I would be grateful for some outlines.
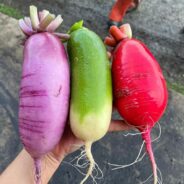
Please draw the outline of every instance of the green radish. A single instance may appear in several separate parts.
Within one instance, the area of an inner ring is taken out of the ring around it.
[[[86,155],[90,162],[90,165],[87,174],[80,184],[83,184],[92,173],[95,166],[95,163],[91,151],[91,147],[92,143],[100,139],[107,133],[111,119],[112,109],[112,87],[111,78],[110,63],[108,58],[106,49],[102,41],[99,36],[92,31],[84,27],[83,26],[83,20],[74,24],[71,28],[69,32],[70,38],[67,44],[67,48],[70,61],[71,65],[71,91],[70,114],[70,120],[71,128],[76,137],[77,137],[85,142],[85,147]]]

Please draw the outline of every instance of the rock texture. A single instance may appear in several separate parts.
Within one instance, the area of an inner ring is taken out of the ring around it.
[[[128,22],[132,25],[134,36],[144,41],[152,51],[161,64],[164,71],[166,77],[172,82],[176,82],[180,83],[184,85],[184,34],[181,34],[181,31],[184,26],[184,10],[183,12],[184,5],[183,1],[178,0],[172,1],[174,0],[143,0],[138,10],[132,13],[126,15],[124,22]],[[64,21],[64,25],[62,26],[62,30],[66,30],[76,21],[83,19],[86,26],[94,30],[104,38],[107,34],[107,16],[110,9],[115,0],[108,0],[110,1],[102,0],[54,0],[56,1],[44,0],[40,1],[34,0],[26,0],[28,1],[20,0],[15,1],[13,0],[0,0],[0,2],[17,8],[24,14],[28,14],[28,7],[31,3],[37,6],[41,9],[48,9],[53,12],[62,14]]]
[[[104,174],[104,178],[101,180],[96,180],[101,184],[111,184],[109,183],[118,184],[131,184],[136,183],[140,184],[147,178],[151,175],[151,168],[150,163],[148,157],[146,157],[140,162],[131,167],[115,171],[112,171],[107,163],[128,164],[134,161],[139,151],[142,141],[140,136],[131,136],[125,137],[124,134],[126,133],[110,133],[97,143],[94,144],[93,149],[94,156],[97,162],[101,168]],[[173,91],[169,91],[170,96],[167,110],[163,118],[161,119],[160,124],[162,128],[162,133],[161,138],[157,141],[153,143],[153,147],[157,164],[162,173],[163,183],[172,184],[184,184],[184,153],[183,155],[184,147],[184,112],[184,96],[181,95]],[[60,183],[64,183],[68,184],[71,183],[78,184],[82,176],[73,168],[69,164],[63,163],[55,175],[50,183],[53,184]],[[156,126],[152,133],[153,138],[158,136],[158,126]],[[75,156],[72,155],[65,159],[68,163]],[[114,114],[114,118],[118,118],[118,114]],[[150,180],[146,183],[152,183]]]
[[[17,126],[18,122],[17,120],[18,102],[18,92],[21,69],[22,46],[20,46],[21,34],[19,29],[17,25],[17,20],[8,17],[0,13],[0,26],[1,30],[0,33],[0,64],[0,171],[2,171],[5,167],[15,156],[19,150],[20,146],[19,139],[17,134],[18,130]]]
[[[178,0],[174,1],[168,0],[159,1],[143,0],[139,10],[127,15],[124,21],[131,23],[136,37],[142,40],[147,44],[158,59],[164,71],[166,77],[171,81],[178,82],[184,85],[184,36],[179,32],[184,24],[184,14],[183,10],[184,6],[182,2]],[[17,20],[8,17],[0,13],[0,85],[0,173],[15,158],[21,148],[18,136],[17,122],[18,98],[18,91],[21,71],[22,53],[23,48],[20,44],[23,37],[17,25]],[[163,178],[163,183],[172,184],[184,184],[184,112],[184,96],[174,91],[169,91],[169,104],[166,112],[160,123],[162,127],[162,135],[159,141],[153,143],[154,152],[158,166],[162,172]],[[132,136],[126,137],[121,133],[112,133],[107,135],[93,146],[94,157],[104,173],[104,178],[96,181],[100,184],[130,184],[137,183],[141,184],[151,173],[151,169],[148,157],[145,157],[142,162],[135,164],[134,166],[116,171],[112,171],[107,163],[127,164],[133,161],[137,155],[142,142],[140,136]],[[33,4],[38,5],[41,9],[46,8],[57,13],[62,13],[65,21],[62,27],[63,31],[67,30],[72,23],[83,18],[86,26],[94,30],[103,37],[107,34],[107,13],[114,1],[96,0],[88,0],[84,1],[78,0],[62,0],[50,1],[46,0],[38,1],[26,1],[20,0],[16,1],[10,0],[0,0],[0,3],[8,4],[20,9],[23,13],[27,13],[28,9],[28,5]],[[76,152],[66,158],[50,182],[50,184],[78,184],[83,176],[67,163],[75,157],[80,152]],[[158,126],[153,131],[153,137],[158,136]],[[119,117],[115,113],[114,118]],[[93,183],[90,179],[87,183]]]

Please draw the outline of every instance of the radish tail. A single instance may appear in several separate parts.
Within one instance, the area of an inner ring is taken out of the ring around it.
[[[157,184],[158,182],[157,170],[157,166],[155,160],[152,148],[151,141],[150,130],[148,131],[147,132],[142,134],[143,141],[144,139],[145,141],[146,150],[150,158],[150,159],[152,166],[154,180],[154,184]]]
[[[35,168],[35,184],[41,184],[41,159],[39,158],[34,160]]]
[[[91,174],[92,175],[93,170],[95,166],[95,162],[91,152],[91,148],[92,142],[86,142],[85,147],[86,155],[90,163],[87,173],[85,177],[81,182],[80,184],[84,184],[84,183],[88,178]]]

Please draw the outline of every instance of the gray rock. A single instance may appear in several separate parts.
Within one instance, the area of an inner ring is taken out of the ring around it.
[[[145,42],[159,59],[167,77],[173,81],[177,80],[183,84],[182,75],[184,70],[183,59],[183,46],[182,37],[179,32],[182,26],[183,19],[176,13],[180,8],[179,5],[183,6],[179,0],[174,4],[170,1],[154,1],[148,0],[143,2],[139,10],[126,16],[126,20],[133,25],[134,35]],[[4,15],[0,14],[0,44],[0,61],[0,173],[13,160],[21,148],[21,144],[18,137],[17,119],[18,101],[18,91],[20,78],[22,57],[22,51],[23,47],[20,45],[22,36],[17,26],[17,21]],[[184,132],[184,96],[170,90],[169,104],[165,114],[161,121],[162,131],[162,135],[159,141],[155,142],[153,145],[155,155],[158,166],[162,172],[164,183],[171,184],[184,184]],[[107,163],[127,164],[133,161],[137,155],[142,142],[140,136],[126,137],[121,133],[112,133],[107,135],[101,140],[93,145],[93,153],[96,161],[104,173],[104,178],[97,183],[112,183],[116,184],[123,183],[129,184],[136,183],[140,183],[148,177],[151,173],[151,169],[148,157],[145,157],[142,162],[138,163],[131,167],[113,172]],[[70,25],[77,20],[84,18],[87,27],[91,28],[104,37],[107,33],[106,26],[108,10],[112,4],[112,1],[96,0],[86,1],[82,2],[78,0],[74,1],[57,0],[51,7],[51,1],[39,1],[33,0],[31,4],[37,4],[42,8],[47,8],[58,13],[62,10],[65,21],[65,25],[63,25],[63,30],[67,30]],[[65,184],[70,183],[74,184],[79,183],[83,176],[67,163],[80,152],[76,152],[66,158],[50,182],[52,184],[61,183]],[[3,2],[16,6],[27,13],[26,5],[30,5],[29,1],[13,1],[9,0]],[[158,134],[158,128],[153,129],[153,138]],[[169,24],[172,19],[173,23],[174,28]],[[163,9],[164,2],[168,5]],[[175,18],[170,17],[171,12]],[[161,19],[161,14],[166,17]],[[90,179],[87,183],[93,183]],[[175,7],[176,12],[172,10]],[[152,13],[157,11],[160,13]]]
[[[0,29],[1,27],[0,36],[0,93],[0,171],[2,171],[10,162],[15,156],[19,152],[20,146],[18,135],[18,130],[17,126],[18,122],[17,120],[18,100],[18,92],[21,69],[22,46],[20,46],[21,33],[17,25],[17,20],[8,17],[0,13]]]
[[[151,175],[151,167],[148,156],[147,156],[140,162],[130,167],[115,171],[112,171],[108,163],[123,164],[128,164],[134,161],[138,154],[142,141],[141,136],[130,136],[126,137],[121,133],[110,133],[106,135],[103,139],[96,143],[94,143],[92,150],[97,163],[98,163],[104,174],[104,178],[96,181],[100,184],[110,183],[117,184],[130,184],[137,183],[139,184]],[[183,155],[184,147],[184,108],[184,96],[181,95],[173,91],[169,91],[170,96],[169,99],[169,103],[164,117],[160,120],[160,124],[162,128],[162,133],[161,138],[157,141],[153,143],[153,148],[157,164],[162,173],[163,183],[172,184],[184,184],[184,153]],[[50,183],[52,184],[59,183],[71,183],[78,184],[82,177],[73,167],[63,162]],[[159,130],[156,125],[152,132],[153,139],[158,136]],[[80,152],[72,155],[65,159],[66,162],[68,162]],[[118,114],[114,114],[114,118],[118,118]],[[149,181],[148,183],[153,183]],[[90,181],[86,183],[90,183]]]
[[[132,25],[134,36],[139,39],[146,43],[161,64],[165,75],[167,79],[172,82],[176,82],[184,85],[184,34],[181,34],[181,31],[184,26],[184,10],[183,12],[184,5],[183,1],[177,0],[162,0],[164,1],[156,0],[143,0],[138,10],[126,15],[124,22],[128,22]],[[64,23],[61,30],[65,31],[76,21],[82,19],[85,21],[85,25],[98,33],[103,39],[107,34],[107,19],[108,13],[114,1],[115,0],[104,1],[106,0],[88,0],[84,1],[78,0],[57,0],[53,1],[45,0],[39,1],[35,0],[29,1],[17,0],[19,1],[9,0],[0,0],[0,3],[4,3],[17,8],[24,14],[28,14],[28,7],[31,3],[37,6],[41,9],[48,9],[53,12],[62,14],[64,19]]]

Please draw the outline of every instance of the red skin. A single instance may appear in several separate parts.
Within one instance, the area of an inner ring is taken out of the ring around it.
[[[110,31],[111,35],[109,38],[113,37],[116,41],[118,43],[112,53],[112,78],[113,86],[114,104],[117,109],[122,117],[131,125],[135,126],[139,129],[142,134],[142,138],[145,143],[145,147],[150,159],[152,166],[154,180],[154,184],[157,184],[158,180],[157,171],[157,167],[152,149],[151,142],[151,135],[150,137],[151,130],[155,124],[161,117],[165,111],[168,100],[168,95],[166,83],[159,65],[155,58],[146,46],[138,40],[125,38],[120,41],[116,39],[120,34],[116,27],[111,27]],[[107,36],[105,43],[110,46],[114,46],[115,44],[112,45]]]
[[[115,49],[113,53],[112,73],[113,83],[113,89],[114,99],[115,105],[120,114],[126,121],[135,126],[139,127],[141,126],[143,128],[138,128],[142,131],[148,128],[150,130],[154,125],[161,117],[165,111],[168,99],[168,94],[165,80],[159,65],[154,57],[143,43],[135,39],[125,39],[118,44]]]

